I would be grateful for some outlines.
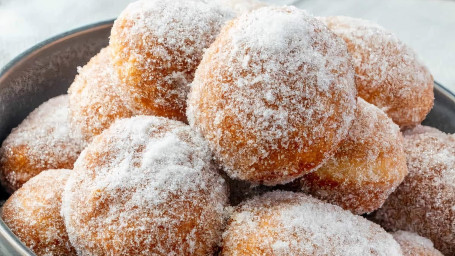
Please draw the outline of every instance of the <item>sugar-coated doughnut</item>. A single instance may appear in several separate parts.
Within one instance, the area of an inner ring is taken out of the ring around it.
[[[10,194],[19,188],[32,177],[47,169],[72,169],[73,165],[83,148],[84,143],[79,132],[71,130],[68,120],[68,95],[63,95],[51,99],[41,105],[28,115],[9,135],[4,141],[0,150],[0,174],[2,185]]]
[[[231,216],[226,230],[223,235],[222,252],[224,256],[234,255],[238,256],[245,255],[335,255],[339,256],[346,255],[352,256],[357,255],[402,255],[400,247],[393,237],[376,224],[342,209],[340,207],[323,202],[302,193],[276,191],[267,193],[261,196],[245,202],[235,209]]]
[[[202,57],[204,49],[212,43],[217,35],[221,26],[231,14],[223,11],[214,4],[209,4],[196,0],[142,0],[132,3],[123,11],[114,23],[111,33],[110,44],[112,50],[113,64],[122,82],[120,88],[123,96],[139,114],[162,116],[182,121],[186,120],[185,114],[187,94],[196,69]]]
[[[226,24],[213,44],[208,48],[196,72],[189,97],[187,114],[190,125],[197,130],[208,140],[217,160],[232,178],[270,185],[286,183],[311,171],[333,154],[341,140],[345,137],[353,119],[356,105],[356,91],[354,81],[354,73],[344,42],[327,29],[322,23],[302,10],[292,7],[265,7],[242,15]]]
[[[349,131],[348,136],[341,144],[334,156],[330,159],[319,169],[301,178],[296,185],[299,189],[311,194],[316,197],[337,205],[356,214],[369,213],[379,208],[407,175],[406,156],[403,150],[403,137],[398,126],[381,110],[359,98],[358,100],[356,117]]]
[[[61,208],[61,195],[70,172],[70,170],[64,169],[45,170],[32,178],[10,196],[3,206],[1,213],[2,220],[19,239],[37,255],[77,255],[70,243],[63,220],[60,214]]]
[[[78,253],[82,255],[211,255],[220,241],[225,217],[224,208],[227,203],[227,190],[225,182],[212,163],[211,153],[205,141],[188,126],[180,122],[160,117],[148,116],[138,116],[127,119],[120,119],[93,139],[77,160],[64,190],[62,204],[62,211],[70,240]]]
[[[444,133],[433,128],[417,127],[413,130],[406,132],[404,138],[404,150],[406,155],[409,174],[398,188],[391,194],[382,207],[373,216],[375,220],[389,231],[404,230],[414,232],[431,240],[436,248],[446,255],[455,255],[455,135]]]
[[[119,95],[118,89],[120,82],[116,72],[114,72],[111,62],[110,48],[108,47],[103,49],[95,56],[83,67],[78,70],[78,74],[68,90],[69,98],[69,114],[72,127],[79,130],[83,136],[85,141],[89,142],[93,136],[100,134],[103,130],[109,127],[116,119],[125,118],[133,116],[133,111],[126,101],[122,100],[123,95]]]
[[[347,43],[348,50],[351,55],[356,74],[356,83],[359,96],[382,109],[401,127],[414,126],[422,122],[433,106],[434,99],[433,88],[433,78],[429,71],[416,56],[413,50],[408,47],[393,34],[377,24],[362,19],[340,16],[324,17],[320,18],[327,26]]]
[[[441,252],[434,248],[433,243],[428,239],[424,237],[420,236],[415,233],[400,230],[396,232],[391,233],[395,240],[399,243],[402,250],[404,256],[444,256]]]

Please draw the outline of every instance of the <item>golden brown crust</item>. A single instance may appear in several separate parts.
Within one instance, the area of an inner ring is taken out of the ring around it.
[[[149,116],[138,116],[127,119],[122,119],[117,121],[93,140],[83,152],[76,163],[72,174],[69,178],[63,194],[62,212],[71,242],[80,255],[207,255],[212,254],[221,237],[221,233],[224,223],[224,208],[227,203],[227,189],[224,181],[213,167],[210,152],[204,140],[183,123],[159,117]]]
[[[233,210],[227,228],[223,235],[222,255],[226,256],[231,255],[241,256],[245,255],[335,255],[346,256],[375,255],[402,255],[401,250],[396,241],[379,226],[361,217],[344,210],[337,206],[326,203],[301,193],[275,191],[254,198],[243,203]]]
[[[16,236],[37,255],[77,255],[74,249],[70,244],[64,223],[60,214],[61,206],[61,194],[69,174],[70,170],[61,169],[59,170],[50,170],[44,171],[31,179],[26,183],[10,197],[2,207],[2,219]]]
[[[122,118],[127,118],[133,116],[132,108],[125,103],[125,100],[119,96],[118,89],[120,85],[120,81],[113,69],[111,61],[110,48],[108,47],[103,49],[95,56],[83,67],[78,70],[78,74],[68,91],[70,112],[69,113],[71,125],[76,129],[80,130],[86,142],[89,142],[93,136],[100,134],[103,130],[107,128],[116,120]]]
[[[186,121],[185,111],[187,94],[197,66],[201,60],[203,51],[214,39],[227,15],[216,8],[201,1],[139,1],[131,4],[123,11],[115,22],[111,32],[110,43],[112,50],[113,65],[122,83],[119,88],[121,92],[138,114],[154,115],[182,121]]]
[[[412,127],[422,122],[433,106],[434,102],[433,87],[433,78],[428,69],[418,59],[413,51],[390,32],[379,26],[367,21],[349,17],[336,16],[320,18],[331,30],[342,38],[347,44],[349,53],[351,54],[356,74],[356,83],[359,97],[379,107],[391,117],[393,121],[401,127]]]
[[[454,205],[455,199],[455,139],[454,135],[427,128],[418,127],[413,131],[408,131],[404,137],[404,145],[409,173],[401,184],[389,197],[384,204],[374,215],[374,219],[389,231],[404,230],[414,232],[431,240],[436,248],[446,255],[453,255],[455,251],[455,209]]]
[[[51,169],[62,169],[60,168],[72,169],[73,165],[82,149],[83,143],[80,134],[70,128],[68,121],[68,95],[63,95],[51,99],[41,105],[31,113],[27,117],[18,127],[14,128],[7,138],[4,141],[0,150],[0,162],[1,180],[3,185],[10,194],[19,188],[30,179],[44,170]]]
[[[336,150],[338,144],[346,134],[354,115],[356,95],[352,69],[345,45],[320,22],[303,11],[289,7],[281,8],[273,8],[265,7],[243,15],[236,19],[227,23],[216,40],[206,52],[193,81],[188,101],[188,118],[191,126],[201,132],[208,141],[217,159],[231,177],[256,183],[271,185],[286,183],[314,169]],[[271,28],[269,23],[272,19],[276,21]]]
[[[403,138],[399,128],[383,111],[359,98],[356,117],[346,139],[342,142],[340,147],[332,158],[327,161],[321,168],[305,176],[297,184],[298,188],[318,198],[326,200],[356,214],[369,213],[379,208],[387,198],[403,180],[407,173],[406,157],[403,151]]]

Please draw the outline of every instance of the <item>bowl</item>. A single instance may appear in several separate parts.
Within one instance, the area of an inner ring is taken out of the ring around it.
[[[108,44],[110,32],[114,20],[110,20],[86,26],[61,34],[40,43],[16,57],[4,67],[0,71],[0,141],[4,140],[13,128],[17,126],[27,115],[42,103],[55,96],[66,93],[77,72],[77,67],[85,65],[99,50]],[[0,220],[0,255],[34,255],[8,228],[2,220]],[[0,202],[8,199],[8,194],[0,186]]]
[[[57,36],[40,43],[15,58],[0,71],[0,141],[4,140],[13,128],[17,126],[29,113],[45,101],[55,96],[65,93],[75,77],[78,66],[82,66],[102,48],[108,44],[108,40],[113,21],[111,20],[82,27]],[[435,81],[434,91],[435,95],[435,102],[434,107],[423,123],[449,133],[455,133],[455,95]],[[9,229],[0,218],[0,255],[34,255]],[[0,200],[5,201],[9,195],[0,187]]]

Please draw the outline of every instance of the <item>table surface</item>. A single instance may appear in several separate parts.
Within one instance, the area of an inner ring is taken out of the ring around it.
[[[378,23],[397,34],[399,38],[412,47],[431,71],[435,79],[451,90],[455,92],[455,1],[431,0],[305,0],[298,1],[286,0],[270,0],[266,2],[286,4],[292,4],[305,9],[317,16],[338,15],[343,15],[369,19]],[[94,0],[0,0],[0,67],[25,50],[37,43],[57,34],[91,23],[114,18],[133,0]]]

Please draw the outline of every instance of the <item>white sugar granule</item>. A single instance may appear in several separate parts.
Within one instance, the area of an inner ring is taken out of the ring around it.
[[[230,222],[227,229],[223,235],[223,255],[253,254],[270,255],[383,255],[402,255],[399,245],[392,237],[379,226],[359,216],[354,215],[336,206],[318,200],[306,195],[298,193],[275,191],[254,198],[240,205],[231,216]]]
[[[218,38],[206,52],[193,81],[188,101],[187,115],[190,125],[202,133],[209,142],[214,154],[231,177],[242,179],[261,173],[290,174],[282,180],[278,181],[267,180],[263,182],[270,184],[283,183],[294,179],[298,172],[295,161],[276,166],[279,159],[284,163],[287,157],[292,158],[296,155],[313,152],[323,158],[329,156],[338,143],[344,138],[353,119],[356,99],[353,71],[345,44],[316,19],[304,11],[291,7],[265,7],[242,15],[225,26]],[[334,145],[333,148],[319,149],[320,145]],[[320,163],[305,163],[300,165],[317,165]],[[289,151],[293,156],[285,155]]]
[[[414,232],[431,240],[434,244],[435,248],[448,255],[455,251],[455,169],[455,138],[453,134],[446,134],[434,128],[419,126],[412,130],[405,132],[404,141],[404,150],[407,156],[408,175],[394,193],[392,193],[383,206],[374,216],[375,220],[389,230],[404,230]]]
[[[137,116],[132,118],[118,120],[108,129],[94,138],[92,142],[82,153],[75,165],[74,170],[67,183],[63,196],[62,212],[71,242],[79,253],[86,254],[161,254],[172,255],[212,253],[212,249],[219,241],[224,220],[224,208],[227,202],[227,194],[225,182],[211,163],[212,156],[204,140],[183,123],[153,116]]]

